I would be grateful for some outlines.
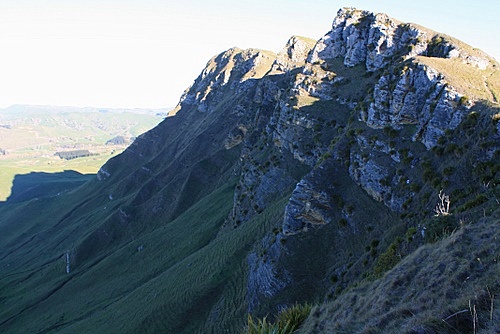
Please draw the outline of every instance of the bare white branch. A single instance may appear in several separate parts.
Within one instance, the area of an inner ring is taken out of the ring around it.
[[[449,196],[444,193],[441,189],[439,193],[439,198],[440,202],[437,203],[435,210],[436,216],[445,216],[450,214],[449,209],[450,211],[450,200]]]

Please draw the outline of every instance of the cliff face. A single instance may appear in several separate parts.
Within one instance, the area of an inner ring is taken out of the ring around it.
[[[447,77],[454,74],[439,72],[445,63],[472,71],[480,76],[487,91],[489,76],[496,76],[496,63],[485,55],[449,38],[416,26],[397,22],[384,15],[349,9],[341,9],[334,21],[332,30],[316,43],[305,57],[304,46],[300,47],[303,62],[290,56],[283,60],[283,55],[291,55],[296,51],[297,37],[290,40],[273,67],[275,73],[282,73],[282,78],[264,77],[260,86],[274,93],[259,101],[259,117],[269,116],[266,124],[247,127],[265,135],[257,142],[243,142],[245,154],[240,184],[236,191],[232,222],[241,223],[267,206],[271,199],[289,187],[295,188],[285,209],[283,221],[272,240],[264,239],[259,248],[264,257],[250,256],[249,296],[252,310],[259,299],[279,299],[287,287],[311,293],[318,285],[313,276],[320,272],[323,278],[345,276],[344,283],[335,283],[332,292],[358,277],[363,268],[345,269],[350,265],[363,263],[368,268],[373,261],[362,246],[348,252],[341,251],[347,239],[369,247],[371,240],[391,239],[389,229],[426,228],[422,222],[431,215],[436,196],[441,188],[459,193],[465,189],[458,175],[472,179],[484,177],[464,170],[452,161],[488,160],[493,151],[498,152],[498,131],[486,124],[491,113],[483,119],[490,137],[478,151],[466,153],[457,147],[475,146],[472,136],[462,142],[461,138],[466,123],[477,117],[483,103],[496,103],[494,98],[484,102],[475,96],[470,86],[454,86]],[[311,237],[313,243],[338,243],[320,250],[324,257],[317,258],[318,249],[298,240]],[[308,253],[316,264],[315,271],[297,260]],[[268,152],[276,152],[269,161],[255,158],[264,147]],[[304,174],[291,176],[290,167],[298,164]],[[356,196],[349,195],[359,188],[364,191]],[[288,87],[278,88],[284,81],[289,81]],[[319,228],[324,235],[313,236]],[[415,217],[404,219],[410,211]],[[443,60],[433,63],[434,57]],[[458,169],[448,176],[451,169]]]
[[[344,299],[351,287],[369,280],[381,282],[384,273],[398,273],[396,264],[404,258],[413,259],[420,246],[443,238],[449,233],[484,216],[493,218],[498,205],[498,157],[500,137],[498,102],[499,83],[498,64],[486,55],[454,39],[412,24],[405,24],[382,15],[345,7],[339,11],[330,31],[317,42],[295,35],[277,55],[267,51],[231,49],[211,59],[194,83],[183,95],[175,111],[159,126],[138,138],[125,152],[102,167],[95,181],[73,195],[75,206],[62,211],[54,226],[76,226],[69,239],[53,248],[71,255],[72,281],[60,288],[71,290],[73,282],[84,282],[87,270],[109,270],[128,278],[128,284],[117,296],[105,294],[99,303],[110,303],[93,318],[74,312],[70,321],[56,323],[66,330],[85,330],[97,324],[103,329],[120,328],[129,320],[129,331],[157,328],[168,332],[220,332],[224,329],[238,330],[247,312],[262,316],[297,302]],[[451,210],[444,221],[435,217],[434,210],[443,192],[451,197]],[[123,306],[128,297],[145,311],[122,311],[113,321],[108,318]],[[4,325],[19,324],[24,316],[12,311]],[[145,264],[141,269],[126,265],[129,255]],[[493,271],[492,257],[488,257],[484,272]],[[110,274],[98,281],[105,285],[112,281]],[[322,332],[312,318],[307,326]],[[331,306],[320,307],[326,320]],[[15,242],[28,242],[20,231]],[[443,273],[438,284],[447,284]],[[415,323],[425,321],[417,313]],[[336,326],[326,321],[328,330]],[[193,316],[186,324],[186,313]],[[498,281],[489,288],[498,289]]]

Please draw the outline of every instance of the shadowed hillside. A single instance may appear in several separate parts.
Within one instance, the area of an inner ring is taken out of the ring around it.
[[[10,195],[6,202],[10,204],[13,203],[23,202],[40,197],[53,196],[58,196],[83,184],[95,176],[93,175],[84,175],[74,171],[66,171],[59,173],[33,173],[22,175],[17,175],[14,180]]]

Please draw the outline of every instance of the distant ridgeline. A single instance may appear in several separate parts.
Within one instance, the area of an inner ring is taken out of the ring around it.
[[[70,160],[83,157],[94,156],[99,155],[96,153],[92,153],[88,150],[74,150],[70,151],[57,152],[53,155],[59,156],[61,159]]]

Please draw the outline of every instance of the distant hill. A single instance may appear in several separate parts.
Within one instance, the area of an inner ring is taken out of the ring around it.
[[[75,184],[73,189],[62,191],[53,178],[42,173],[16,178],[13,201],[0,204],[0,333],[322,333],[487,334],[500,332],[500,103],[500,64],[486,54],[449,36],[381,14],[349,8],[341,8],[325,36],[317,41],[293,35],[278,54],[264,50],[232,48],[212,57],[166,120],[133,141],[123,152],[108,160],[92,178],[64,172],[65,184]],[[24,193],[22,187],[37,182],[43,184]],[[50,197],[39,195],[46,188],[52,189]]]
[[[0,111],[0,200],[4,200],[9,195],[13,180],[15,175],[33,172],[61,172],[65,170],[73,170],[85,173],[96,173],[99,168],[107,159],[123,150],[131,142],[127,141],[116,142],[113,147],[105,146],[108,142],[120,137],[127,138],[134,138],[155,126],[165,117],[169,109],[108,109],[47,106],[15,105]],[[71,162],[63,162],[53,156],[58,153],[68,156],[67,152],[72,152],[85,149],[90,153]]]

